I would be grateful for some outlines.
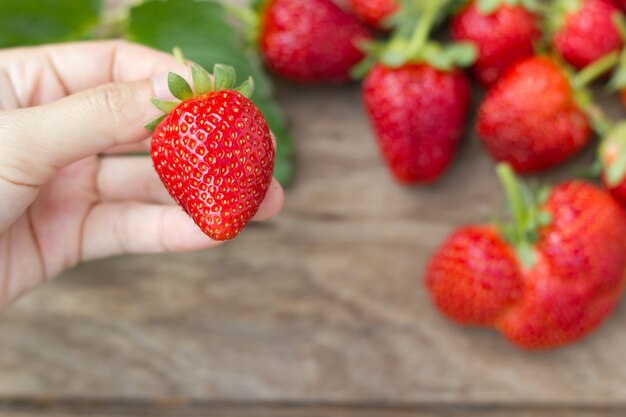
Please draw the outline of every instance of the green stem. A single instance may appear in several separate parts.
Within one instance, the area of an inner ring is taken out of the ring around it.
[[[530,268],[536,263],[535,254],[532,242],[527,229],[529,222],[527,215],[534,213],[532,208],[528,206],[528,202],[524,197],[521,186],[514,173],[510,165],[506,163],[499,163],[496,169],[498,176],[507,196],[513,217],[513,230],[514,236],[509,236],[509,241],[515,248],[519,260],[526,268]]]
[[[506,163],[499,163],[496,168],[497,174],[507,196],[515,225],[518,242],[524,238],[521,227],[525,222],[525,213],[526,209],[524,199],[519,187],[520,185],[516,178],[515,174],[510,165]]]
[[[178,63],[179,64],[183,66],[185,65],[185,60],[184,55],[181,49],[178,46],[173,49],[173,54],[175,58]]]
[[[606,55],[598,60],[592,63],[583,69],[572,78],[572,84],[575,89],[583,88],[615,66],[619,61],[619,53],[616,51]]]
[[[122,37],[126,33],[130,17],[130,10],[128,6],[122,6],[115,9],[105,12],[102,16],[99,23],[94,28],[91,32],[94,37],[98,39],[110,39]]]
[[[411,57],[419,53],[420,50],[426,42],[431,32],[437,17],[439,11],[443,4],[442,0],[426,0],[425,9],[417,24],[416,28],[412,35],[407,48],[407,56]]]
[[[614,127],[614,123],[609,119],[600,107],[594,104],[590,104],[585,108],[583,110],[587,116],[594,131],[598,136],[602,138],[606,136]]]

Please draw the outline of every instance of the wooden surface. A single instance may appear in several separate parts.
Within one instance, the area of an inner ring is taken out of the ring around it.
[[[433,308],[423,288],[423,271],[429,255],[456,225],[483,221],[499,210],[502,195],[489,160],[475,137],[469,133],[452,168],[439,184],[429,187],[403,188],[394,184],[381,162],[362,111],[358,87],[302,87],[281,83],[277,90],[297,143],[299,173],[280,216],[264,225],[254,225],[233,242],[213,251],[189,254],[123,257],[85,264],[61,276],[0,316],[0,416],[154,416],[367,417],[465,417],[626,416],[626,309],[622,302],[615,315],[598,331],[578,345],[551,352],[529,353],[516,350],[491,331],[457,327],[442,319]],[[571,175],[588,155],[543,178],[556,179]],[[615,117],[624,114],[615,99],[604,100]]]

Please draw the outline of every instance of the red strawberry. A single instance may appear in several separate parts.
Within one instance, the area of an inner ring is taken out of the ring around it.
[[[491,86],[511,65],[524,58],[534,55],[534,43],[540,38],[540,32],[538,28],[537,16],[530,12],[521,5],[510,5],[503,3],[498,5],[496,9],[487,12],[481,10],[479,3],[475,1],[469,5],[453,18],[451,28],[453,38],[458,41],[470,41],[475,43],[479,50],[479,55],[473,67],[474,76],[486,87]]]
[[[595,329],[613,310],[623,287],[626,269],[626,215],[615,201],[606,193],[592,185],[581,181],[566,182],[555,187],[547,194],[545,200],[529,201],[528,194],[520,191],[509,168],[501,165],[498,169],[507,189],[516,221],[515,225],[501,228],[499,234],[492,226],[468,227],[456,232],[436,253],[428,266],[426,282],[435,303],[444,314],[461,323],[487,325],[497,328],[513,343],[526,349],[542,349],[556,347],[576,341]]]
[[[385,19],[392,15],[392,14],[398,10],[399,5],[397,0],[348,0],[348,3],[357,15],[364,21],[370,25],[378,29],[382,29]]]
[[[355,42],[372,37],[366,27],[355,17],[345,12],[330,0],[268,0],[261,10],[260,46],[267,65],[280,76],[301,82],[341,82],[350,80],[349,69],[363,58],[364,54],[355,46]]]
[[[501,238],[493,226],[469,226],[456,231],[450,236],[430,262],[427,277],[427,284],[433,298],[439,309],[449,317],[460,323],[476,325],[493,325],[504,309],[517,302],[522,297],[523,283],[514,249]]]
[[[439,178],[452,159],[462,136],[468,112],[470,99],[469,81],[458,67],[472,64],[476,56],[476,49],[471,43],[443,45],[428,40],[434,24],[441,19],[442,9],[439,0],[427,0],[416,3],[416,7],[403,9],[397,16],[399,28],[387,43],[373,43],[367,48],[370,54],[356,70],[367,68],[369,72],[363,83],[363,96],[364,104],[384,159],[398,182],[406,184],[432,182]]]
[[[463,132],[468,110],[470,97],[469,83],[460,70],[442,71],[423,63],[421,64],[407,64],[399,68],[389,68],[381,64],[377,64],[363,82],[363,96],[366,109],[377,136],[380,148],[385,159],[397,180],[403,183],[428,182],[436,180],[451,161]]]
[[[566,61],[575,67],[580,69],[588,65],[613,51],[621,49],[623,45],[623,41],[619,31],[614,22],[615,16],[620,10],[608,0],[567,0],[556,4],[557,6],[566,10],[556,15],[556,30],[552,41],[555,48]]]
[[[626,123],[622,122],[613,127],[605,138],[604,137],[599,149],[599,157],[602,169],[602,179],[604,184],[611,194],[622,206],[626,208]]]
[[[556,166],[572,156],[588,143],[590,136],[590,127],[586,116],[575,101],[574,93],[567,77],[553,60],[542,57],[533,57],[520,62],[511,68],[488,93],[479,110],[477,130],[484,144],[494,159],[508,162],[519,172],[531,172]]]
[[[155,169],[170,194],[208,236],[216,240],[232,239],[242,230],[254,215],[265,196],[271,182],[274,162],[274,150],[269,130],[264,118],[259,109],[242,93],[251,94],[251,80],[237,90],[233,90],[235,75],[231,67],[216,65],[213,84],[208,74],[200,67],[193,65],[195,95],[186,81],[176,74],[170,74],[170,90],[182,103],[153,100],[157,107],[168,113],[157,126],[152,139],[151,153]]]

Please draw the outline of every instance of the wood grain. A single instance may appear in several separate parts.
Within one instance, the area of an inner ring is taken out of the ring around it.
[[[26,404],[0,405],[0,417],[70,417],[77,416],[100,417],[115,417],[119,416],[132,417],[146,416],[161,417],[562,417],[622,417],[626,409],[621,407],[580,407],[546,406],[539,407],[515,406],[481,406],[477,407],[451,406],[436,404],[417,406],[346,405],[269,404],[223,404],[219,403],[187,404],[151,404],[102,404],[86,403],[40,404],[30,403]]]
[[[466,404],[477,407],[466,415],[457,408],[373,411],[358,410],[361,416],[494,416],[533,417],[564,414],[533,408],[489,412],[484,403],[564,404],[573,416],[619,416],[623,409],[599,409],[583,415],[579,407],[620,406],[626,401],[626,361],[622,360],[626,339],[626,308],[622,307],[595,335],[572,347],[546,353],[528,353],[514,349],[491,331],[456,327],[437,315],[423,289],[422,276],[429,255],[456,225],[482,221],[499,211],[502,196],[490,162],[475,137],[469,133],[453,167],[438,185],[406,189],[394,184],[380,160],[360,105],[359,87],[303,87],[279,83],[279,99],[287,113],[298,148],[298,177],[288,193],[285,211],[273,221],[250,228],[236,240],[214,251],[189,254],[123,257],[81,265],[15,305],[0,317],[0,397],[34,397],[112,400],[179,398],[224,401],[325,401]],[[247,409],[218,415],[297,416],[352,416],[353,410],[314,408],[299,412]],[[590,160],[589,154],[543,178],[556,179],[571,176],[580,162]],[[122,411],[88,409],[79,415],[118,416]],[[33,410],[8,407],[1,416],[21,416]],[[615,115],[623,116],[616,99],[604,100]],[[73,415],[54,408],[33,415]],[[144,415],[140,408],[125,415]],[[206,412],[187,409],[191,416]]]

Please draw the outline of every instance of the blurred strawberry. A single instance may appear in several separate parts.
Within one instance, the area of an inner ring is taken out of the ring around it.
[[[377,29],[384,29],[384,23],[387,18],[397,11],[399,6],[398,0],[348,0],[348,3],[354,12],[366,23]]]
[[[588,183],[577,181],[563,183],[534,196],[517,182],[508,166],[500,164],[498,171],[508,196],[514,223],[496,226],[468,226],[454,233],[439,249],[430,261],[426,275],[426,283],[434,302],[443,314],[460,323],[491,326],[501,331],[513,344],[528,349],[545,349],[558,347],[579,340],[599,326],[613,310],[622,292],[626,269],[626,214],[608,194]]]
[[[552,43],[564,60],[576,68],[581,69],[611,52],[619,50],[623,47],[623,40],[615,23],[616,15],[620,14],[619,9],[608,0],[560,0],[555,3],[550,20],[553,32]]]
[[[424,62],[405,64],[398,68],[391,68],[377,63],[363,82],[363,99],[372,125],[377,135],[378,143],[384,158],[395,177],[401,183],[431,182],[439,177],[452,160],[463,132],[469,108],[470,96],[469,82],[459,69],[440,70]]]
[[[544,57],[533,57],[520,62],[509,70],[488,93],[479,109],[477,130],[486,148],[495,160],[509,162],[517,172],[526,173],[553,167],[567,160],[588,143],[591,132],[589,123],[585,114],[575,99],[575,94],[566,74],[552,59]]]
[[[372,38],[369,30],[354,16],[347,13],[330,0],[265,0],[256,5],[260,19],[259,44],[267,66],[280,76],[299,82],[344,82],[350,79],[349,70],[365,56],[356,46],[357,42]]]
[[[455,16],[451,23],[451,29],[452,37],[458,41],[471,41],[478,47],[479,53],[476,63],[472,67],[474,75],[484,87],[489,87],[513,64],[534,54],[534,43],[539,40],[538,16],[527,9],[524,5],[513,2],[498,2],[477,0],[470,3]]]
[[[386,43],[372,42],[367,47],[369,57],[356,69],[367,74],[363,83],[363,100],[383,157],[397,181],[404,184],[433,182],[440,177],[453,158],[463,133],[469,109],[470,91],[468,79],[457,67],[470,65],[475,59],[476,49],[470,44],[441,45],[427,40],[436,21],[441,18],[443,2],[436,0],[427,0],[413,9],[403,7],[398,15],[399,26],[392,39]]]

